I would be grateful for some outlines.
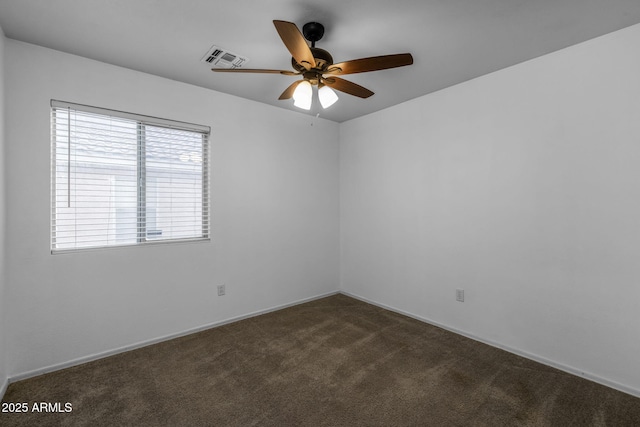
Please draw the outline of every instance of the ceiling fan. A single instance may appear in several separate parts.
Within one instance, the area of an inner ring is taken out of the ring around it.
[[[343,75],[374,71],[410,65],[414,62],[411,53],[395,54],[364,58],[342,62],[334,64],[332,56],[326,50],[315,47],[315,43],[324,36],[324,28],[322,24],[315,22],[305,23],[302,33],[294,23],[278,20],[273,21],[279,35],[292,56],[292,66],[295,71],[262,69],[222,68],[212,68],[216,72],[251,73],[267,73],[294,76],[302,76],[302,79],[292,83],[278,98],[282,100],[293,98],[296,106],[309,110],[311,106],[312,92],[312,86],[318,86],[318,96],[323,107],[327,108],[337,100],[337,96],[331,88],[360,98],[367,98],[374,94],[371,90],[337,76]],[[306,40],[312,43],[310,48]]]

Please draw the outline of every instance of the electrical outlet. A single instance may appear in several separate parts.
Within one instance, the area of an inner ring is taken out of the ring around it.
[[[464,290],[460,289],[456,289],[456,301],[460,302],[464,302]]]
[[[226,289],[224,283],[223,285],[219,285],[217,286],[218,296],[224,296],[226,292]]]

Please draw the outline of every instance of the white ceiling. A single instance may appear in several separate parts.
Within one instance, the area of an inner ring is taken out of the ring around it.
[[[409,52],[414,55],[414,64],[408,67],[346,76],[344,77],[375,92],[371,98],[362,99],[341,93],[339,102],[327,110],[313,108],[310,114],[340,122],[364,115],[640,22],[640,0],[268,0],[184,0],[0,0],[0,24],[7,37],[188,83],[296,111],[291,101],[277,101],[278,96],[296,77],[278,75],[213,73],[200,59],[213,44],[250,58],[247,68],[290,69],[290,55],[282,43],[272,23],[274,19],[293,21],[300,29],[305,22],[316,21],[325,25],[325,37],[316,45],[329,51],[337,62],[371,56]],[[42,64],[42,72],[46,73],[47,64]]]

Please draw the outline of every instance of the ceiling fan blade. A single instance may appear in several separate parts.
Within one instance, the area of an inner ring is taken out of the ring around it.
[[[316,66],[315,60],[311,51],[303,35],[295,24],[287,21],[274,20],[273,22],[283,42],[295,60],[308,70]]]
[[[301,74],[293,71],[283,70],[257,69],[232,68],[228,69],[224,68],[212,68],[211,70],[215,72],[221,72],[244,73],[263,73],[276,74],[289,75],[287,76],[294,75],[298,75]]]
[[[374,71],[405,66],[413,64],[413,56],[409,53],[386,55],[359,59],[347,61],[329,66],[325,74],[336,75],[342,75],[351,74]]]
[[[352,95],[362,98],[368,98],[375,93],[361,86],[354,83],[337,77],[332,76],[327,78],[323,78],[322,81],[325,84],[336,90]]]
[[[304,81],[305,80],[299,80],[290,85],[280,96],[278,99],[281,100],[291,99],[296,88],[300,83]]]

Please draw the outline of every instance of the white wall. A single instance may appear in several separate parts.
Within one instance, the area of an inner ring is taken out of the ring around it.
[[[5,125],[4,118],[5,114],[4,103],[4,73],[5,63],[4,59],[5,37],[2,29],[0,26],[0,400],[4,393],[8,376],[6,368],[6,350],[5,337],[7,329],[5,314],[6,313],[5,292],[6,283],[5,266],[5,236],[6,232],[5,219],[5,158],[4,154],[5,150]]]
[[[640,396],[640,308],[640,264],[637,251],[640,238],[640,29],[638,25],[340,125],[341,197],[341,286],[344,291],[560,366]],[[465,289],[465,303],[455,302],[455,288]]]
[[[6,297],[11,303],[8,308],[7,367],[10,377],[17,378],[60,364],[262,310],[338,291],[338,185],[338,124],[320,119],[313,120],[308,116],[8,39],[6,43],[6,114],[7,208],[8,286]],[[49,249],[49,182],[50,160],[49,102],[51,98],[212,126],[212,242],[111,249],[51,256]],[[215,285],[226,283],[227,296],[217,297]]]

